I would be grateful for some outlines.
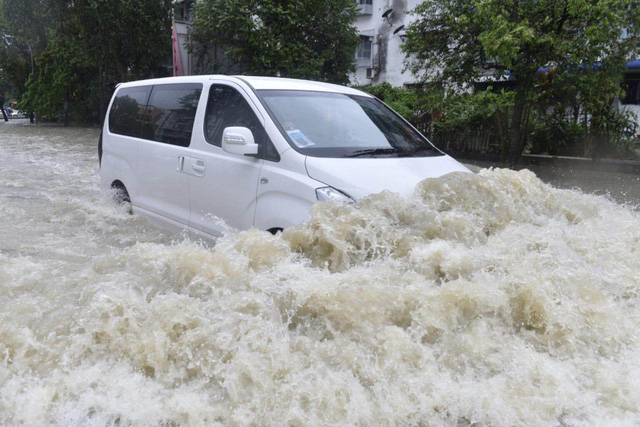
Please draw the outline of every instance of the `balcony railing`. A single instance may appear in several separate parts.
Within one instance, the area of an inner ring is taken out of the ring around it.
[[[358,13],[358,15],[372,15],[373,13],[373,5],[369,4],[356,4],[356,9]]]
[[[356,64],[358,68],[372,67],[372,59],[370,58],[356,58]]]

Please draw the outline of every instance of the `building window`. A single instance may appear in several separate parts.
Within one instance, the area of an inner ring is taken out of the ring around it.
[[[372,49],[372,37],[360,35],[360,42],[357,48],[356,55],[357,67],[371,67]]]
[[[176,2],[175,1],[174,12],[174,20],[181,22],[191,22],[191,13],[193,5],[193,0],[181,0]]]
[[[629,77],[625,77],[624,81],[622,86],[625,91],[625,95],[622,101],[623,104],[630,105],[640,105],[640,77],[633,78]]]
[[[372,0],[356,0],[356,8],[358,12],[359,15],[372,15],[373,11]]]

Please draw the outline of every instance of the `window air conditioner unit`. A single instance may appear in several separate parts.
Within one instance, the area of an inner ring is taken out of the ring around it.
[[[368,79],[372,79],[376,77],[377,75],[377,69],[372,67],[366,69],[366,78]]]

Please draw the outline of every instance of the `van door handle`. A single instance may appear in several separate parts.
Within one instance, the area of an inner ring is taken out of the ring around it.
[[[176,170],[180,172],[182,172],[184,169],[184,165],[185,157],[183,156],[178,156],[178,165]]]
[[[191,169],[194,171],[196,176],[204,176],[204,173],[206,169],[205,161],[201,160],[198,159],[193,161],[191,165]]]

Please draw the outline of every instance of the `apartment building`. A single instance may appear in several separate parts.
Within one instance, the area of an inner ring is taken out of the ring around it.
[[[404,62],[405,56],[401,49],[405,33],[405,28],[414,18],[410,12],[422,1],[418,0],[356,0],[358,11],[356,26],[360,34],[360,42],[356,54],[356,72],[351,75],[351,83],[357,85],[373,85],[388,81],[392,86],[402,86],[416,82],[415,77],[408,71],[404,71]]]
[[[375,85],[386,81],[397,87],[415,82],[415,80],[409,72],[403,72],[404,55],[401,51],[400,46],[403,40],[405,26],[411,21],[409,11],[419,4],[421,0],[353,0],[357,2],[358,14],[356,26],[360,34],[360,43],[356,52],[356,72],[350,76],[351,83],[355,85]],[[178,0],[176,4],[174,23],[184,74],[188,75],[197,73],[195,59],[188,51],[186,47],[189,35],[189,26],[192,19],[192,11],[195,0]]]

